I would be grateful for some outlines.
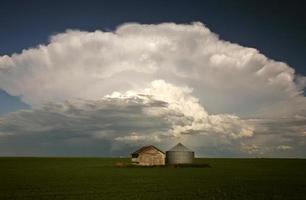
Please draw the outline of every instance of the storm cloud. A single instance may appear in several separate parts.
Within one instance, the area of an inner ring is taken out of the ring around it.
[[[184,141],[205,154],[204,149],[212,155],[219,154],[243,155],[245,154],[271,155],[286,151],[288,156],[296,156],[305,149],[305,126],[297,120],[305,118],[306,102],[303,92],[306,81],[304,76],[296,75],[293,69],[285,63],[270,59],[253,48],[245,47],[222,40],[200,22],[189,24],[166,23],[153,25],[130,23],[122,25],[112,32],[98,30],[93,32],[71,30],[52,36],[48,44],[23,50],[21,54],[5,55],[0,57],[0,88],[14,96],[20,96],[23,101],[32,106],[32,110],[24,110],[8,114],[0,119],[0,140],[14,140],[18,137],[55,135],[65,141],[71,141],[74,137],[100,140],[106,142],[108,149],[125,148],[124,145],[131,145],[147,143],[158,143],[166,145],[178,139]],[[284,120],[290,125],[283,127]]]
[[[31,110],[23,110],[11,113],[1,118],[0,123],[0,138],[13,139],[17,137],[34,136],[52,138],[56,141],[66,142],[87,140],[101,140],[101,143],[106,143],[116,149],[120,146],[137,146],[151,143],[165,145],[177,140],[195,135],[201,135],[214,134],[231,139],[253,136],[253,127],[236,116],[226,114],[214,115],[209,115],[200,104],[198,100],[190,94],[191,90],[188,88],[180,88],[172,85],[162,80],[156,80],[149,84],[149,87],[138,91],[128,91],[123,94],[117,92],[106,96],[100,100],[83,100],[67,101],[59,104],[51,103],[47,104],[42,107]]]

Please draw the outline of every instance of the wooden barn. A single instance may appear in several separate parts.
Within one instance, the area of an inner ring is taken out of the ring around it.
[[[132,153],[132,163],[138,165],[148,166],[159,165],[165,165],[165,153],[159,149],[152,145],[148,146],[145,146]]]

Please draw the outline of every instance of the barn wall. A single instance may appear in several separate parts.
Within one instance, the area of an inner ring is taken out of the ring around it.
[[[159,151],[154,149],[149,149],[151,150],[148,150],[139,154],[138,160],[138,164],[141,165],[165,165],[165,155]]]

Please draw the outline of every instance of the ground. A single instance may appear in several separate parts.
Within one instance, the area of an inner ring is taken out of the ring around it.
[[[306,199],[306,159],[197,159],[196,163],[209,163],[211,167],[197,168],[190,167],[180,168],[134,168],[122,166],[118,163],[129,162],[129,159],[109,158],[0,158],[0,200],[13,199],[84,199],[88,200],[93,199],[195,199],[269,199]]]

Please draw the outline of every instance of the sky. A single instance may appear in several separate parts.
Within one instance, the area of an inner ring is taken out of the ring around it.
[[[306,23],[305,4],[301,1],[248,1],[92,1],[85,2],[71,1],[3,1],[0,10],[0,156],[125,156],[142,145],[153,144],[166,150],[179,141],[195,151],[197,156],[218,157],[306,157],[306,100],[305,96],[306,74]]]

